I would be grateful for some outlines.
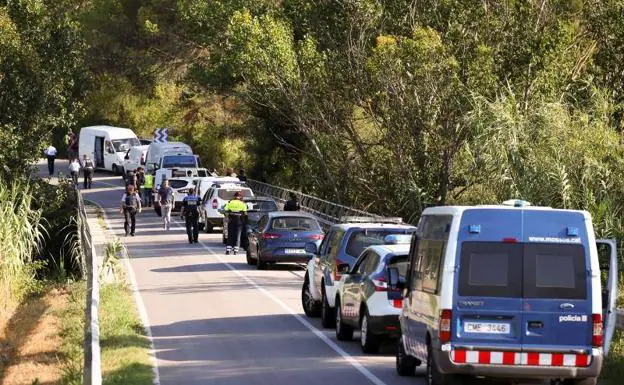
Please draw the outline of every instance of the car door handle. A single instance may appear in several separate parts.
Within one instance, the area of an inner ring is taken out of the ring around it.
[[[543,327],[543,322],[541,321],[528,321],[528,328],[531,329],[542,329]]]
[[[573,309],[574,307],[574,305],[570,303],[562,303],[561,305],[560,303],[560,308],[566,310]]]

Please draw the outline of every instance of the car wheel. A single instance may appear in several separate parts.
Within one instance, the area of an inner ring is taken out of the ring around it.
[[[254,265],[255,263],[256,262],[252,259],[251,254],[250,248],[248,247],[246,251],[246,260],[248,265]]]
[[[267,263],[262,261],[259,255],[257,255],[256,258],[256,265],[258,270],[265,270],[267,266]]]
[[[427,348],[427,358],[426,377],[427,385],[464,385],[463,377],[453,374],[446,374],[440,372],[431,347],[430,343],[428,343]]]
[[[336,329],[336,338],[341,341],[348,341],[352,340],[354,331],[352,327],[345,325],[342,319],[341,312],[341,307],[340,300],[337,298],[336,307],[335,325]]]
[[[117,165],[115,164],[113,164],[112,167],[112,172],[116,175],[120,175],[120,173]]]
[[[329,306],[324,287],[324,282],[321,286],[322,296],[321,321],[323,328],[331,328],[335,326],[335,309],[333,309]]]
[[[416,367],[420,364],[417,359],[408,355],[405,351],[403,343],[402,336],[398,341],[397,351],[396,356],[396,371],[399,376],[414,376]]]
[[[310,286],[309,282],[308,275],[306,274],[303,285],[301,294],[302,306],[307,317],[318,317],[321,311],[319,303],[314,299],[312,294],[310,290]]]
[[[370,316],[367,309],[364,309],[364,313],[361,318],[360,325],[360,339],[362,351],[365,353],[377,353],[379,350],[380,342],[380,338],[372,332],[369,328],[370,322],[369,323]]]

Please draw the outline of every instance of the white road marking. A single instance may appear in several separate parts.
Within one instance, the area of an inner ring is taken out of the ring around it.
[[[277,304],[279,305],[332,349],[374,384],[377,385],[385,385],[387,384],[367,369],[359,362],[330,339],[321,331],[315,327],[306,320],[297,312],[291,308],[285,303],[269,291],[258,284],[239,270],[238,270],[202,241],[198,241],[200,245],[217,259],[221,263],[225,265],[228,269],[251,285]],[[184,229],[178,221],[172,218],[172,222],[180,228]]]

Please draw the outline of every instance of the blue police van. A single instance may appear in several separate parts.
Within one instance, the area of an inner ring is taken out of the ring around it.
[[[615,327],[615,301],[617,297],[617,261],[615,241],[595,239],[591,217],[588,212],[535,207],[523,201],[507,201],[503,205],[466,207],[453,206],[428,208],[424,211],[412,240],[405,284],[398,280],[398,272],[390,271],[390,285],[403,289],[403,306],[400,318],[401,332],[395,365],[399,375],[414,375],[416,366],[426,365],[426,379],[430,385],[448,385],[463,384],[468,377],[477,376],[506,379],[548,379],[576,385],[595,385]]]

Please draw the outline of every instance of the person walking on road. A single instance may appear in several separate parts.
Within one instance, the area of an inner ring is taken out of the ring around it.
[[[73,186],[76,187],[78,186],[78,180],[81,167],[81,166],[77,158],[73,158],[69,166],[69,169],[72,180]]]
[[[124,179],[125,181],[125,185],[127,186],[132,185],[136,187],[137,187],[137,183],[136,174],[134,171],[129,170],[127,171],[126,171]]]
[[[136,170],[135,176],[136,180],[136,184],[137,192],[142,199],[142,204],[145,205],[145,200],[143,195],[143,191],[145,182],[145,174],[142,167],[140,165]]]
[[[186,197],[184,197],[182,204],[182,210],[181,217],[185,219],[186,230],[188,236],[189,244],[198,243],[199,225],[199,211],[198,209],[201,204],[201,198],[195,194],[194,188],[190,188]]]
[[[290,192],[290,200],[287,201],[284,206],[284,211],[299,211],[301,208],[297,198],[297,196],[294,192]]]
[[[83,188],[86,189],[91,189],[92,180],[94,169],[94,165],[92,160],[85,154],[83,157],[83,173],[84,177]]]
[[[153,206],[152,205],[152,198],[154,186],[153,181],[154,183],[154,176],[150,173],[149,172],[144,174],[143,194],[144,204],[149,207]]]
[[[174,193],[173,189],[169,186],[169,182],[166,178],[162,184],[158,192],[158,197],[161,209],[164,225],[164,230],[169,230],[171,223],[171,213],[175,200]]]
[[[49,145],[44,151],[45,156],[46,154],[48,167],[49,175],[51,177],[54,175],[55,161],[57,154],[57,150],[53,145]]]
[[[128,236],[129,233],[131,236],[135,236],[136,220],[136,214],[142,212],[141,200],[133,185],[128,185],[126,191],[127,192],[123,194],[121,200],[121,212],[124,216],[125,221],[124,222],[125,235]]]
[[[229,255],[232,251],[235,256],[236,255],[240,246],[240,240],[244,222],[247,212],[247,205],[242,200],[242,195],[240,192],[236,192],[232,200],[227,203],[224,209],[226,215],[228,215],[228,233],[226,251],[226,255]]]

